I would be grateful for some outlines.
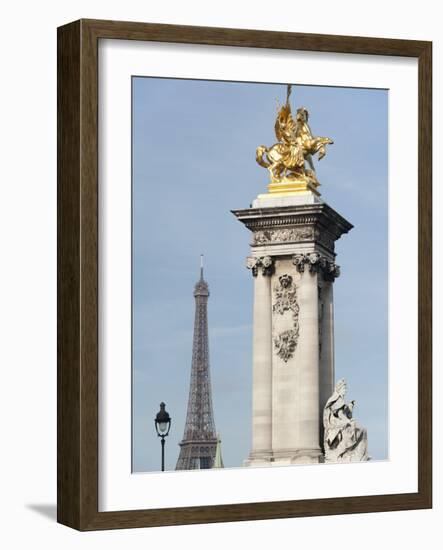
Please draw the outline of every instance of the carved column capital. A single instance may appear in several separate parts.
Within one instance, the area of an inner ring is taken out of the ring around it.
[[[340,267],[326,258],[326,257],[316,252],[312,253],[302,254],[297,254],[293,256],[293,263],[296,267],[297,271],[301,273],[305,271],[305,267],[306,265],[311,273],[322,273],[324,280],[333,282],[340,274]]]
[[[268,255],[263,257],[248,257],[246,260],[246,267],[251,270],[254,277],[256,277],[260,268],[263,275],[266,276],[272,275],[274,268],[274,259]]]

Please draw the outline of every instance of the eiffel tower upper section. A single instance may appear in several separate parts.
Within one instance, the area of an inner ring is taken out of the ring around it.
[[[191,377],[187,413],[183,439],[180,444],[180,454],[176,465],[176,470],[204,469],[213,467],[217,444],[217,438],[214,421],[210,375],[207,308],[209,293],[209,287],[203,276],[203,262],[200,271],[200,280],[196,283],[194,292],[195,302],[195,315],[192,358]]]

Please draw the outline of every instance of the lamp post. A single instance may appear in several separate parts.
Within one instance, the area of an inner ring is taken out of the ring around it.
[[[169,433],[171,424],[171,418],[169,414],[165,409],[165,403],[161,401],[160,406],[160,410],[157,414],[155,420],[155,426],[158,437],[161,437],[161,471],[164,471],[164,457],[165,437],[167,437]]]

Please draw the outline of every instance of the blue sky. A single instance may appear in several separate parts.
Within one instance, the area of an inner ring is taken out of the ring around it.
[[[229,210],[247,207],[258,194],[266,191],[269,173],[254,162],[257,145],[273,145],[276,101],[285,102],[286,85],[134,77],[133,84],[133,471],[154,471],[160,468],[160,445],[152,422],[162,400],[172,417],[172,428],[166,444],[166,469],[174,469],[184,428],[190,376],[194,311],[193,287],[199,275],[200,253],[205,254],[205,276],[211,292],[208,305],[211,373],[216,428],[221,438],[225,467],[240,467],[250,451],[251,429],[252,276],[244,266],[249,250],[250,234]],[[334,142],[322,162],[315,162],[323,200],[351,222],[355,228],[336,243],[337,262],[341,267],[341,276],[334,282],[336,379],[344,377],[348,380],[348,399],[356,399],[355,417],[368,428],[370,455],[375,459],[387,459],[388,304],[388,91],[346,88],[295,85],[291,98],[293,110],[302,105],[309,109],[312,133],[333,138]]]

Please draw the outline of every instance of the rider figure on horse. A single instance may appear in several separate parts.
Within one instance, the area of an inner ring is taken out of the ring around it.
[[[289,99],[291,92],[291,85],[288,85],[286,103],[279,109],[275,124],[275,132],[278,142],[270,148],[263,146],[257,147],[256,159],[259,164],[269,170],[272,182],[295,182],[312,183],[316,186],[319,184],[315,175],[315,171],[312,159],[312,155],[319,153],[319,160],[325,156],[326,152],[325,146],[334,142],[328,137],[314,137],[308,123],[308,112],[306,108],[302,107],[297,110],[295,121],[292,115]],[[309,169],[305,168],[305,163],[309,164]]]

